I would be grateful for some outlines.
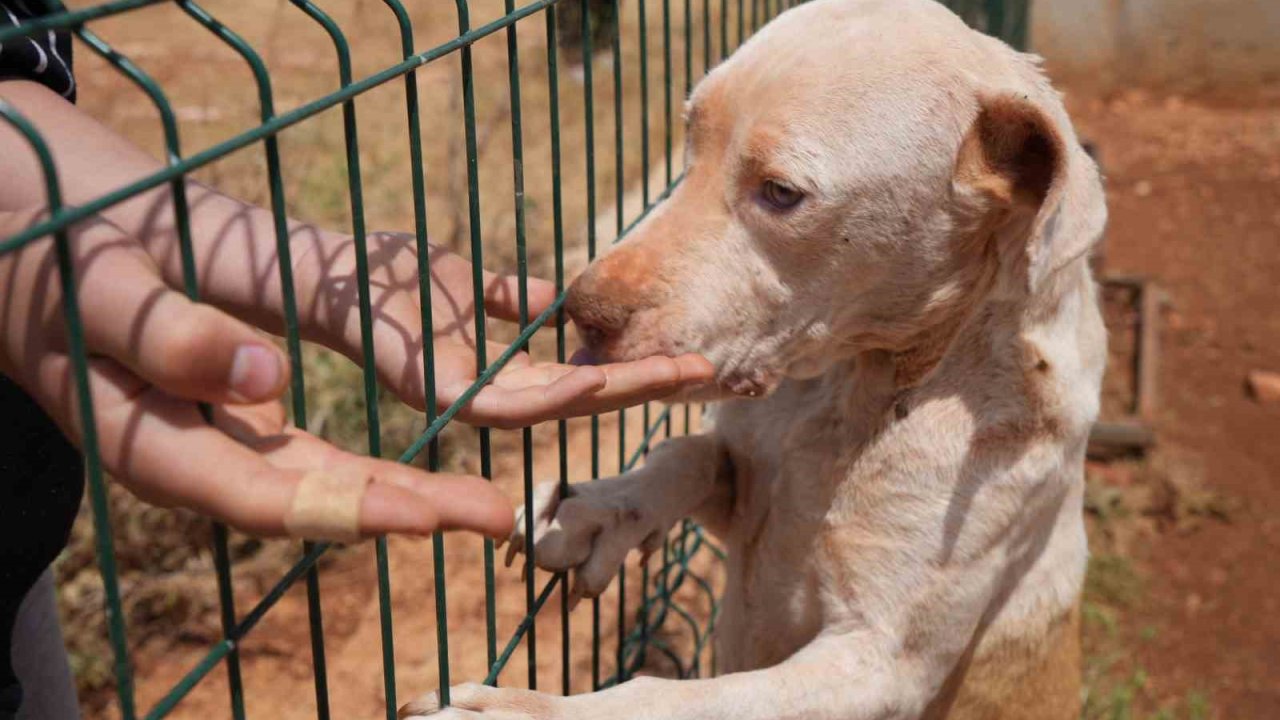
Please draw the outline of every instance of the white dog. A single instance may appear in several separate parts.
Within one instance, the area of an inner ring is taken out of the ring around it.
[[[568,307],[592,352],[604,361],[697,351],[715,363],[722,395],[710,434],[666,441],[637,472],[578,486],[566,500],[544,488],[536,505],[536,562],[549,570],[573,570],[579,594],[601,593],[629,549],[654,543],[680,518],[691,514],[722,539],[729,552],[727,585],[717,640],[723,676],[692,681],[639,678],[601,692],[570,697],[467,685],[453,690],[453,706],[433,717],[651,719],[1076,718],[1080,710],[1078,604],[1087,552],[1082,515],[1082,470],[1087,434],[1097,412],[1106,341],[1086,256],[1102,231],[1106,213],[1098,170],[1080,146],[1058,96],[1031,58],[974,31],[933,0],[818,0],[784,13],[699,84],[688,106],[688,169],[681,185],[625,241],[594,263],[572,287]],[[433,695],[405,706],[404,716],[430,715],[437,705]]]

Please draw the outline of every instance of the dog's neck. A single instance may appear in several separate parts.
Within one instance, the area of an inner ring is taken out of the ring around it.
[[[1088,308],[1095,289],[1086,260],[1083,256],[1057,271],[1036,296],[1018,299],[992,295],[965,311],[944,318],[907,351],[867,350],[831,368],[821,381],[840,401],[846,418],[861,418],[869,429],[878,418],[890,422],[903,416],[922,398],[953,394],[959,387],[975,393],[985,386],[998,393],[1008,383],[1051,374],[1057,375],[1059,384],[1081,382],[1087,387],[1100,366],[1100,358],[1081,358],[1078,340],[1083,333],[1102,332]],[[1094,412],[1087,393],[1072,394],[1089,407],[1063,408],[1071,415]]]

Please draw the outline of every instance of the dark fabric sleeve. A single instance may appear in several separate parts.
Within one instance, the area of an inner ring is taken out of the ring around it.
[[[30,36],[11,40],[0,45],[0,79],[25,79],[40,83],[72,102],[76,100],[76,86],[73,70],[71,37],[67,31],[42,31]],[[13,26],[57,9],[53,4],[44,0],[0,0],[0,28]]]
[[[11,664],[11,638],[19,605],[29,589],[66,545],[83,493],[84,482],[82,457],[39,406],[21,389],[4,375],[0,375],[0,719],[4,714],[6,704],[16,702],[21,696]]]
[[[0,374],[0,720],[11,719],[21,703],[23,693],[11,664],[11,640],[18,608],[27,591],[65,547],[84,491],[83,459],[41,408],[10,379]],[[42,31],[27,37],[16,38],[0,44],[0,80],[23,79],[37,82],[73,102],[76,96],[70,34],[62,31]],[[61,9],[56,0],[0,0],[0,29]]]

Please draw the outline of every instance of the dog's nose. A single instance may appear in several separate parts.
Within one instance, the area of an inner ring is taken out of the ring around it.
[[[587,272],[570,286],[566,299],[565,308],[569,317],[578,328],[584,342],[590,349],[599,350],[608,345],[626,326],[634,309],[604,288],[594,277],[593,273]]]

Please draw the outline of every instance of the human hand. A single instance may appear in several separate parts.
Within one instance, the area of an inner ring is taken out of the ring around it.
[[[533,362],[523,353],[516,356],[461,410],[460,419],[473,424],[515,428],[549,419],[602,412],[669,396],[712,379],[712,365],[700,356],[660,357],[596,367]],[[184,187],[202,299],[257,327],[281,334],[284,324],[284,298],[278,270],[276,226],[272,213],[188,180]],[[37,127],[56,157],[67,203],[83,203],[152,174],[161,167],[154,158],[43,86],[25,81],[0,81],[0,97],[20,110]],[[374,232],[368,239],[376,366],[381,381],[407,403],[422,410],[425,405],[421,314],[418,297],[418,264],[412,235]],[[351,238],[290,221],[288,239],[302,334],[362,363],[355,242]],[[430,251],[436,382],[441,409],[459,398],[476,380],[471,264],[438,247]],[[164,184],[104,210],[102,216],[140,243],[169,287],[182,287],[182,257],[170,185]],[[6,173],[0,174],[0,210],[43,205],[43,173],[25,140],[0,123],[0,157],[6,157]],[[485,310],[497,320],[518,320],[517,278],[485,273]],[[553,284],[529,278],[529,317],[536,317],[555,300]],[[505,347],[491,342],[486,349],[491,360]]]
[[[509,428],[530,425],[544,420],[600,413],[670,396],[713,379],[714,367],[701,356],[653,357],[631,362],[592,366],[533,361],[521,351],[461,410],[459,418],[471,424]],[[424,406],[422,331],[416,244],[411,234],[375,233],[367,238],[377,366],[380,379],[406,402],[420,409]],[[304,333],[360,362],[360,329],[357,305],[354,240],[315,233],[294,266]],[[477,380],[472,267],[464,258],[432,245],[429,258],[436,388],[441,409],[456,400]],[[511,322],[519,321],[518,277],[484,272],[484,309],[488,317]],[[555,301],[555,285],[543,280],[528,278],[528,313],[532,320]],[[490,362],[507,348],[501,343],[488,342],[486,349]]]
[[[284,411],[276,400],[288,383],[288,367],[281,353],[250,326],[210,306],[194,303],[169,287],[142,246],[103,220],[75,226],[71,243],[100,455],[107,470],[139,497],[157,505],[186,507],[258,536],[292,534],[318,539],[346,539],[392,532],[425,535],[438,529],[469,528],[500,538],[510,530],[512,515],[510,503],[483,478],[425,473],[400,464],[349,454],[299,430],[285,427]],[[0,371],[22,385],[77,443],[82,441],[54,244],[47,238],[0,256]],[[34,220],[30,214],[0,213],[0,237],[7,237]],[[196,401],[213,403],[212,426],[202,416]]]

